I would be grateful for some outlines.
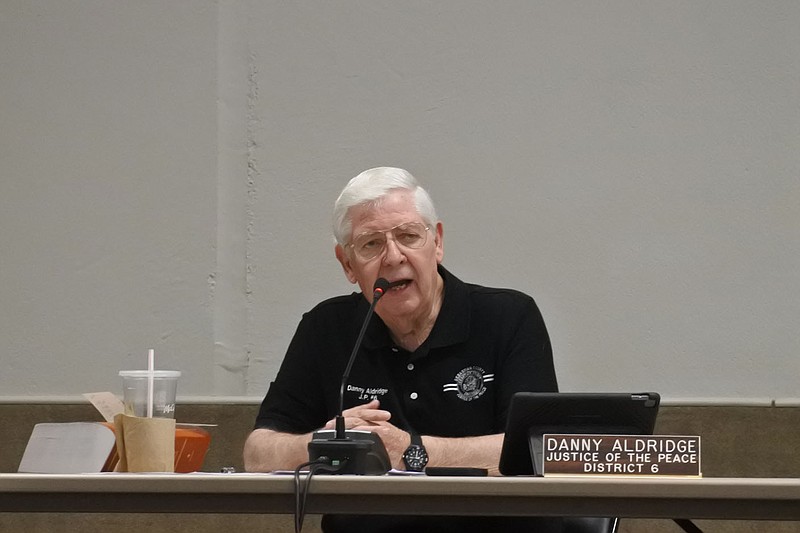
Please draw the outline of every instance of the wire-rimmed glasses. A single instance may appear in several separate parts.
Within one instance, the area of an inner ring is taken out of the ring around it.
[[[420,249],[427,243],[427,236],[430,226],[417,222],[410,222],[401,224],[387,230],[367,232],[360,234],[352,239],[351,243],[347,245],[359,259],[366,261],[373,259],[382,253],[386,246],[389,233],[397,245],[409,249]]]

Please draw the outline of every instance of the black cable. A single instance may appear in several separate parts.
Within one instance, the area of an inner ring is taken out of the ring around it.
[[[674,522],[679,526],[687,533],[703,533],[701,529],[697,526],[689,519],[673,519]]]
[[[331,466],[329,457],[322,456],[314,461],[310,461],[299,465],[294,471],[295,516],[295,533],[301,532],[305,515],[305,507],[312,478],[317,471],[323,470],[331,472],[335,472],[340,470],[344,466],[345,462],[335,467]],[[300,474],[302,469],[307,467],[309,468],[304,485],[301,481]]]

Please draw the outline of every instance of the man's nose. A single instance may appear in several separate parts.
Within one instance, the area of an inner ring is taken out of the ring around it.
[[[385,264],[397,264],[403,261],[405,257],[400,247],[395,240],[393,235],[389,235],[386,240],[384,258],[383,260]]]

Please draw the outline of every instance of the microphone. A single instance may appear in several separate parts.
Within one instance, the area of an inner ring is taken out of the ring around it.
[[[310,461],[320,460],[325,456],[332,466],[339,467],[333,474],[364,474],[381,475],[386,473],[392,466],[380,437],[369,431],[347,431],[345,427],[344,408],[344,394],[351,370],[377,303],[387,290],[400,283],[391,284],[384,278],[378,278],[373,287],[373,297],[342,377],[339,396],[339,410],[335,420],[335,429],[331,438],[331,430],[322,430],[315,432],[308,447]]]
[[[336,418],[336,438],[344,438],[344,418],[341,414],[344,409],[344,394],[351,370],[370,320],[378,301],[390,286],[389,282],[384,278],[378,278],[373,287],[373,298],[355,343],[347,365],[342,377],[339,396],[339,413]]]

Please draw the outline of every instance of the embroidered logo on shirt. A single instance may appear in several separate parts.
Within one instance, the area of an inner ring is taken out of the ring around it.
[[[476,399],[483,395],[486,391],[485,384],[494,380],[494,374],[488,374],[480,367],[476,366],[472,366],[463,369],[457,373],[454,379],[455,382],[446,384],[442,387],[444,392],[456,392],[457,397],[464,401],[471,401]]]

